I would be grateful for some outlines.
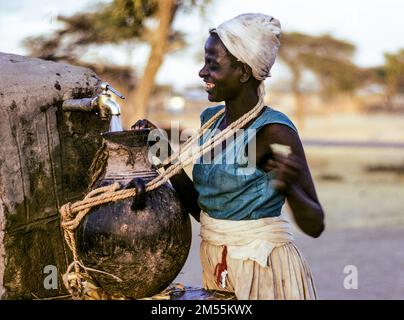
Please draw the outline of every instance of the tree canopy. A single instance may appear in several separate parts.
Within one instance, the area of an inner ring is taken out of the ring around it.
[[[145,116],[148,101],[155,84],[155,78],[166,54],[185,46],[184,33],[174,29],[172,25],[175,15],[179,12],[190,12],[197,9],[203,14],[205,8],[212,0],[166,0],[162,1],[152,0],[114,0],[110,2],[101,4],[91,10],[70,16],[61,16],[57,19],[63,23],[63,27],[49,36],[32,37],[25,40],[25,44],[29,49],[30,55],[50,60],[65,60],[77,64],[83,64],[82,57],[89,46],[110,44],[115,45],[127,42],[132,43],[140,42],[147,43],[150,48],[150,53],[143,73],[130,100],[133,102],[127,115],[127,124]]]
[[[360,69],[352,62],[352,58],[355,51],[355,46],[349,42],[335,38],[329,35],[314,36],[295,32],[293,33],[286,33],[282,36],[281,41],[280,57],[287,65],[296,79],[301,80],[301,73],[305,70],[309,70],[315,74],[319,80],[323,94],[327,95],[342,91],[352,91],[361,84]]]

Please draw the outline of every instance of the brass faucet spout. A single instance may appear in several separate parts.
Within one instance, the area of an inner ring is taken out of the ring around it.
[[[120,114],[120,106],[108,96],[104,95],[100,95],[98,98],[99,116],[100,114],[101,119],[105,120],[109,118],[109,116],[119,116]]]
[[[112,100],[110,92],[112,92],[118,96],[119,98],[124,99],[124,96],[108,84],[108,83],[104,82],[99,86],[103,91],[92,98],[74,99],[64,100],[62,108],[65,111],[77,111],[88,112],[93,111],[97,112],[102,120],[108,120],[112,116],[119,116],[121,112],[119,104],[113,100]]]

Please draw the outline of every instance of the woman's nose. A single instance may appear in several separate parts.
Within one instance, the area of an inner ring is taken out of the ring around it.
[[[204,67],[199,71],[199,77],[203,78],[207,76],[208,74],[206,69],[206,65],[202,66]]]

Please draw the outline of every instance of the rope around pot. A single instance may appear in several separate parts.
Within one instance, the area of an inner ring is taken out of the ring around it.
[[[116,182],[108,186],[98,188],[91,191],[81,200],[74,203],[67,203],[60,208],[61,223],[64,233],[64,238],[73,256],[73,262],[68,268],[63,277],[65,287],[74,299],[83,299],[85,291],[81,280],[91,278],[87,271],[100,272],[108,275],[121,282],[122,280],[111,274],[98,270],[85,267],[83,263],[79,261],[75,238],[75,230],[80,224],[82,220],[94,207],[116,201],[127,199],[136,195],[136,189],[121,189],[120,184]],[[188,152],[193,143],[203,136],[204,132],[225,112],[224,108],[215,114],[210,120],[205,123],[193,137],[189,138],[180,149],[160,164],[166,165],[171,163],[176,160],[180,160],[170,165],[167,170],[149,182],[145,186],[145,191],[147,192],[155,189],[166,183],[170,178],[178,173],[184,168],[210,151],[234,134],[238,130],[242,128],[249,122],[257,117],[264,107],[263,99],[265,94],[263,81],[258,89],[259,102],[252,109],[237,120],[232,123],[218,134],[213,136],[202,145],[197,147],[197,151],[193,153]],[[72,266],[74,267],[74,272],[71,272]]]

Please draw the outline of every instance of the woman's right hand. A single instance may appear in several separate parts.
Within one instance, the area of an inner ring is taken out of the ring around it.
[[[131,127],[131,130],[136,130],[149,129],[153,130],[154,129],[158,129],[158,127],[148,120],[146,119],[140,119],[134,123]]]
[[[140,119],[131,126],[131,130],[138,130],[149,129],[152,131],[157,130],[149,135],[149,146],[154,146],[157,142],[161,142],[159,147],[154,155],[162,162],[168,158],[173,152],[169,139],[166,132],[158,127],[147,119]]]

